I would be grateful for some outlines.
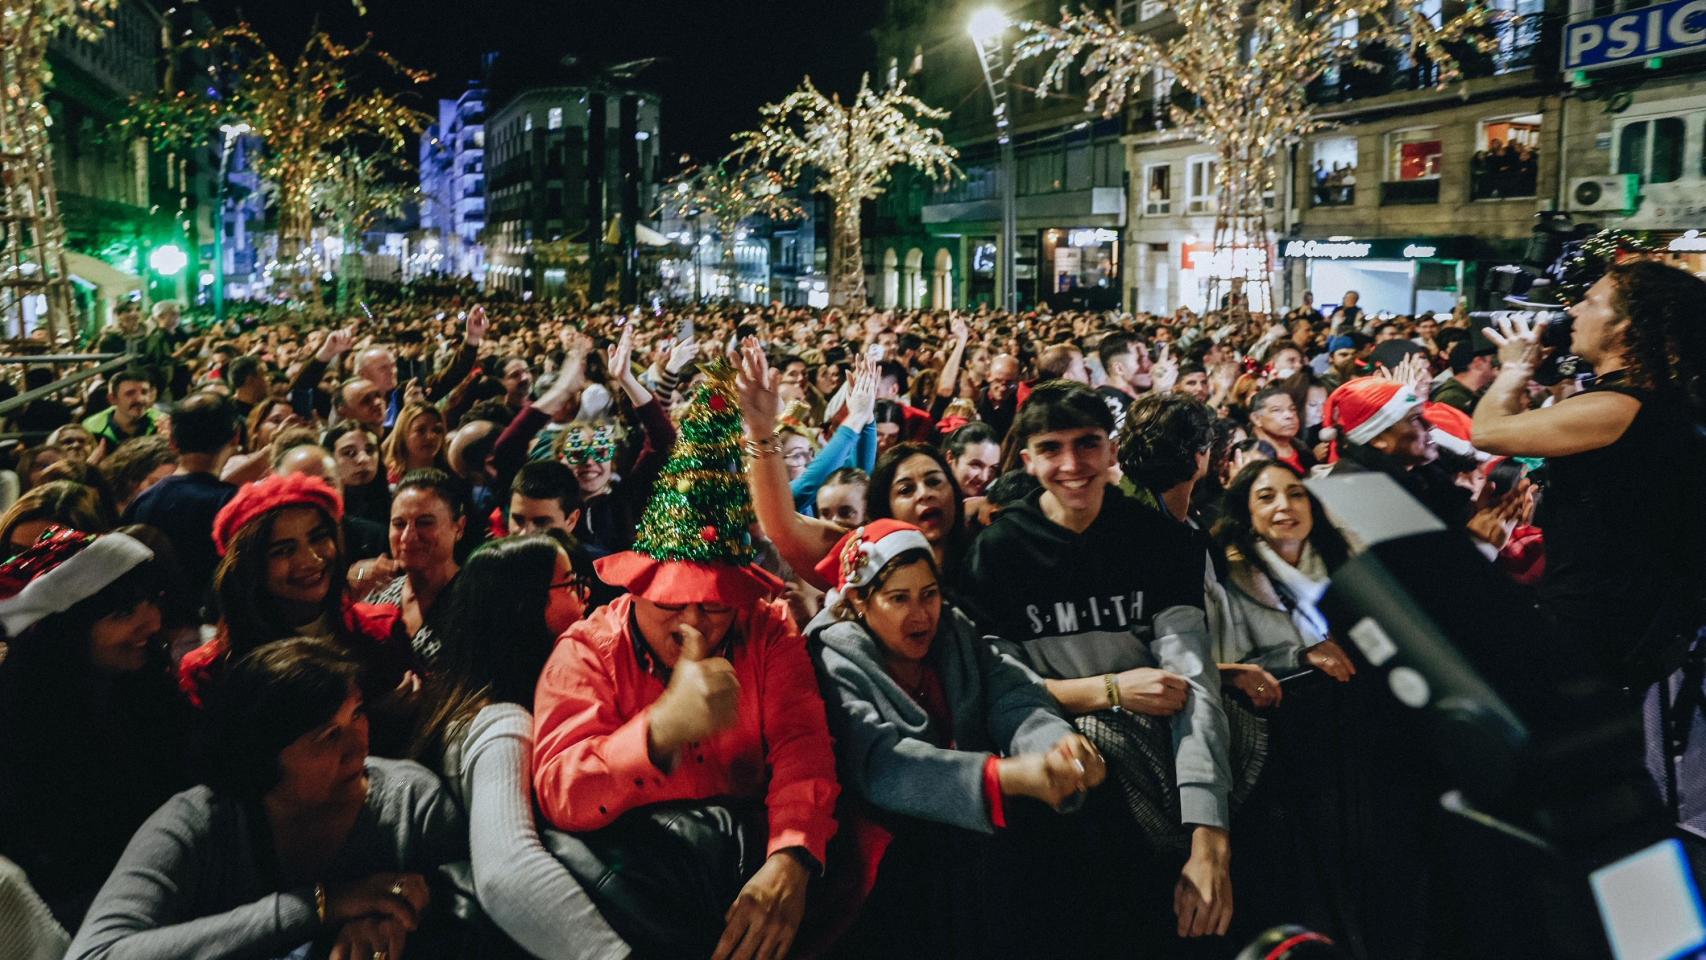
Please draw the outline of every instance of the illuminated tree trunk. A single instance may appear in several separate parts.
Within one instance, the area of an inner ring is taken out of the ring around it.
[[[292,299],[303,298],[313,305],[318,306],[318,278],[311,261],[311,247],[313,223],[312,183],[304,181],[279,183],[278,266],[281,280]]]
[[[859,309],[866,304],[865,276],[861,240],[861,213],[859,200],[835,198],[832,246],[831,251],[831,305],[850,310]]]

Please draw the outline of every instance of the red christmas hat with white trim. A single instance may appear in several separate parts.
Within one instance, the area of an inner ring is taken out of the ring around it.
[[[1388,429],[1400,422],[1413,410],[1423,404],[1420,397],[1409,387],[1394,381],[1378,377],[1360,377],[1344,383],[1329,396],[1324,409],[1325,426],[1319,436],[1333,441],[1331,460],[1338,459],[1338,442],[1342,440],[1364,446]]]
[[[50,526],[33,545],[0,566],[0,625],[6,637],[15,638],[44,618],[62,613],[103,590],[138,565],[153,558],[153,552],[139,541],[119,532],[98,536],[58,526]]]
[[[1429,426],[1430,437],[1437,447],[1465,456],[1470,456],[1482,461],[1490,459],[1491,455],[1476,449],[1472,443],[1473,424],[1471,418],[1460,410],[1443,403],[1430,402],[1423,405],[1423,415]]]
[[[848,589],[866,586],[890,561],[911,550],[932,551],[930,543],[916,525],[893,519],[878,519],[848,532],[814,569],[824,580],[834,585],[825,598],[825,608],[832,607]]]

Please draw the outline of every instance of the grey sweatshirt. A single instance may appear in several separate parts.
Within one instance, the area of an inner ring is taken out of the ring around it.
[[[256,837],[269,837],[258,806],[219,796],[203,785],[173,796],[140,827],[94,902],[66,956],[68,960],[200,960],[279,957],[321,935],[312,886],[280,890],[264,864],[272,855],[256,849]],[[431,873],[438,865],[467,858],[467,828],[455,803],[434,774],[413,762],[368,758],[366,766],[370,784],[366,805],[326,881],[356,879],[378,872]]]
[[[879,809],[981,832],[994,831],[984,796],[983,769],[988,756],[1044,752],[1074,730],[1037,676],[1015,660],[996,651],[961,612],[945,603],[929,659],[939,675],[952,716],[951,748],[936,747],[928,736],[928,714],[888,675],[879,643],[863,625],[822,612],[807,626],[811,652],[820,675],[831,730],[835,739],[842,783]]]

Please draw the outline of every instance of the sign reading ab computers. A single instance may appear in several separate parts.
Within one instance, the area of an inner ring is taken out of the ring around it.
[[[1579,21],[1565,26],[1564,70],[1588,70],[1616,66],[1649,59],[1706,52],[1706,0],[1672,0],[1668,2],[1622,13]]]

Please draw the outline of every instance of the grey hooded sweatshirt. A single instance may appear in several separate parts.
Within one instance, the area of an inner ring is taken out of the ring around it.
[[[984,794],[983,769],[988,755],[1009,756],[1046,751],[1074,730],[1040,679],[1017,661],[996,651],[963,614],[945,602],[929,658],[940,678],[952,716],[953,730],[940,732],[953,743],[948,749],[933,745],[927,713],[888,674],[878,640],[860,622],[837,619],[827,608],[811,621],[806,631],[826,702],[829,724],[837,746],[841,783],[881,810],[986,833],[994,831]]]

